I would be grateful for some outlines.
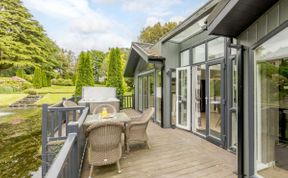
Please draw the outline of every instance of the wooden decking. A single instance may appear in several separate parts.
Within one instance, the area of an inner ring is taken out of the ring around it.
[[[235,155],[223,149],[216,146],[211,143],[188,132],[178,129],[163,129],[153,123],[149,123],[148,132],[152,148],[150,149],[143,145],[139,146],[139,145],[132,146],[129,154],[124,154],[120,162],[122,170],[121,174],[117,173],[116,165],[98,167],[93,170],[93,178],[196,178],[200,177],[211,178],[236,178],[235,172],[236,166],[236,160]],[[88,178],[89,172],[89,166],[86,158],[82,172],[82,178]]]

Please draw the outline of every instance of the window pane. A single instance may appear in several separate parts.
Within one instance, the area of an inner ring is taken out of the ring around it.
[[[162,90],[161,75],[161,71],[159,71],[161,70],[157,71],[157,80],[156,99],[157,104],[156,119],[157,122],[161,123],[161,100],[162,94],[161,96]]]
[[[196,63],[205,61],[205,44],[203,44],[198,46],[194,48],[193,49],[193,63]]]
[[[189,50],[185,50],[187,51],[181,52],[180,57],[180,66],[185,66],[189,65],[190,61],[189,63],[190,59],[189,61],[190,56],[189,58],[190,54]]]
[[[208,60],[214,59],[222,57],[224,57],[224,38],[220,38],[222,37],[215,39],[209,42],[208,43]]]
[[[256,153],[257,173],[263,177],[268,178],[271,174],[275,177],[288,177],[288,120],[288,38],[287,40],[288,33],[288,29],[285,29],[256,49],[254,53],[256,63],[256,67],[255,71],[256,75],[255,85],[256,113]]]
[[[143,105],[142,104],[143,100],[143,96],[142,83],[142,77],[138,77],[138,87],[139,85],[138,92],[139,92],[138,95],[138,110],[141,111],[143,110]]]

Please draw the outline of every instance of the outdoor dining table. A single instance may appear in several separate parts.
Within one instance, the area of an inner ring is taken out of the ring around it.
[[[90,125],[101,122],[110,121],[115,122],[119,122],[124,124],[124,127],[127,123],[131,122],[131,118],[124,113],[115,113],[115,115],[113,117],[109,118],[104,118],[106,119],[101,118],[100,114],[96,114],[88,115],[86,119],[83,124],[85,129],[86,130]]]

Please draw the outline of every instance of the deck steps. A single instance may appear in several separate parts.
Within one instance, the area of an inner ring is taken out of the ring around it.
[[[34,103],[38,101],[41,97],[40,95],[30,95],[26,96],[26,97],[22,99],[17,101],[9,106],[10,107],[18,107],[16,108],[23,107],[30,107],[34,106]]]

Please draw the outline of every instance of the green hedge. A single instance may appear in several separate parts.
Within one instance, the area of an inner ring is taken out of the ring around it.
[[[19,81],[16,79],[6,77],[2,77],[1,79],[0,77],[0,93],[11,93],[20,92],[20,91],[28,89],[32,87],[32,84],[30,82],[24,81]]]
[[[73,86],[73,83],[71,79],[64,79],[60,78],[58,79],[52,79],[51,82],[53,85],[66,86]]]

